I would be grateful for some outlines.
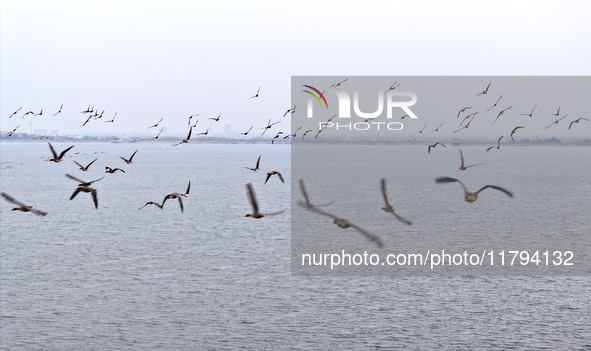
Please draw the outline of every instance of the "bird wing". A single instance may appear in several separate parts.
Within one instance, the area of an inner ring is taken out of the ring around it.
[[[186,190],[185,194],[189,194],[191,185],[191,181],[189,181],[188,186]]]
[[[386,187],[386,180],[387,179],[383,178],[381,180],[381,191],[383,198],[385,202],[386,207],[391,206],[388,201]]]
[[[450,177],[438,177],[440,178],[436,178],[436,183],[445,183],[458,182],[462,187],[465,192],[468,192],[467,188],[465,186],[460,180]]]
[[[277,172],[276,173],[279,177],[283,184],[284,182],[285,184],[284,179],[281,174],[282,173]]]
[[[257,162],[255,168],[256,169],[260,168],[259,167],[261,156],[259,156],[257,160]]]
[[[272,175],[271,173],[267,173],[267,176],[264,184],[266,184],[269,179]]]
[[[54,158],[57,158],[57,154],[55,150],[51,144],[51,143],[48,142],[49,146]]]
[[[192,132],[192,127],[191,127],[187,137],[187,140],[189,140],[191,136]]]
[[[384,246],[384,245],[380,238],[377,236],[358,226],[350,222],[349,221],[349,225],[353,228],[354,228],[359,232],[362,234],[372,242],[375,242],[380,248]]]
[[[184,212],[184,208],[181,196],[177,196],[179,203],[181,211],[182,212]]]
[[[253,187],[251,183],[247,183],[246,185],[248,193],[249,200],[254,213],[256,213],[259,211],[257,202]]]
[[[91,164],[92,165],[97,159],[96,157],[93,161],[88,164],[85,168],[89,168]]]
[[[310,205],[310,202],[307,191],[306,190],[303,179],[300,179],[299,181],[302,194],[304,197],[306,205]]]
[[[76,177],[69,174],[65,174],[66,176],[67,177],[80,183],[88,183]]]
[[[88,188],[92,191],[91,192],[94,204],[96,209],[98,209],[98,202],[97,193],[96,189],[92,188]]]
[[[130,161],[132,161],[133,158],[138,151],[137,149],[131,156],[129,160]]]
[[[68,151],[74,147],[74,145],[69,147],[68,148],[61,152],[61,154],[59,156],[60,159],[63,158],[63,157],[66,153]]]
[[[390,212],[399,220],[404,223],[408,225],[412,225],[412,222],[400,216],[396,213],[394,211]]]
[[[75,161],[72,161],[79,166],[81,168],[88,168],[88,166],[86,167],[83,166],[79,163]]]
[[[0,194],[8,201],[12,203],[22,207],[26,207],[27,205],[15,199],[9,195],[3,192]]]
[[[513,197],[513,193],[501,187],[493,185],[485,185],[474,194],[477,194],[484,190],[488,188],[492,188],[503,192],[507,195],[512,198]]]
[[[460,150],[461,163],[461,167],[464,167],[464,161],[463,154],[460,148],[459,152]]]
[[[71,196],[70,199],[71,200],[84,188],[82,187],[77,187],[77,188]]]
[[[91,184],[95,182],[99,181],[105,177],[106,176],[104,176],[100,178],[92,181],[90,182]]]

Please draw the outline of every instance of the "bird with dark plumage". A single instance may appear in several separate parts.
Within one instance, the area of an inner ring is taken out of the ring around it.
[[[71,146],[66,149],[59,154],[61,155],[58,156],[55,150],[51,144],[51,143],[48,142],[49,146],[53,156],[54,157],[48,160],[51,161],[58,163],[64,160],[63,159],[63,158],[67,151],[68,151],[74,147],[75,146]]]
[[[285,210],[286,209],[283,210],[271,213],[267,213],[265,214],[260,212],[252,184],[248,183],[249,184],[246,184],[247,191],[247,195],[253,211],[253,212],[254,213],[245,215],[245,217],[252,217],[258,219],[268,216],[276,215],[284,212]]]
[[[465,193],[464,196],[465,201],[470,202],[475,202],[477,199],[480,192],[488,188],[495,189],[501,191],[507,195],[511,198],[513,197],[513,193],[510,191],[498,186],[494,185],[486,185],[481,188],[475,192],[469,192],[464,184],[459,180],[454,178],[448,177],[441,177],[436,179],[436,183],[445,183],[458,182],[462,187]]]
[[[36,206],[30,206],[23,203],[15,199],[9,195],[3,192],[0,194],[8,201],[18,206],[18,207],[13,208],[12,211],[31,212],[35,214],[45,216],[47,213],[38,209]]]

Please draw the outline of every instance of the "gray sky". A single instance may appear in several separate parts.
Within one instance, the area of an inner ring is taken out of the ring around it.
[[[588,20],[591,4],[587,1],[388,1],[301,1],[293,2],[263,1],[90,1],[1,0],[0,129],[9,130],[19,125],[27,132],[31,120],[33,129],[58,129],[61,134],[153,133],[146,128],[164,117],[161,125],[173,133],[186,133],[188,116],[200,113],[196,133],[213,124],[215,132],[222,132],[225,123],[238,132],[263,127],[269,119],[283,121],[272,129],[289,131],[289,117],[281,117],[290,106],[290,81],[292,75],[380,76],[451,75],[591,75],[591,25]],[[102,120],[94,120],[82,127],[86,115],[79,113],[90,105],[105,113]],[[22,118],[25,111],[39,112],[43,107],[43,115]],[[220,122],[206,120],[222,113]],[[9,120],[9,115],[21,106],[21,111]],[[115,123],[102,123],[116,114]],[[249,100],[260,87],[260,97]],[[54,117],[62,103],[63,112]],[[590,125],[578,125],[591,132]]]

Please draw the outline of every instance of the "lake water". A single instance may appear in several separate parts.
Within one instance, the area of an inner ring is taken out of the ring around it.
[[[78,350],[317,349],[591,349],[591,279],[587,276],[565,277],[453,276],[449,277],[393,276],[358,277],[292,276],[291,241],[291,215],[309,218],[326,237],[342,231],[324,218],[291,206],[301,196],[293,191],[290,147],[285,145],[230,145],[135,143],[114,144],[76,143],[62,163],[48,162],[49,149],[46,143],[0,143],[1,191],[49,213],[44,217],[9,210],[13,206],[4,200],[1,209],[1,280],[0,339],[3,350]],[[538,216],[523,225],[550,233],[567,231],[576,235],[589,234],[590,216],[578,207],[589,204],[590,148],[509,148],[497,151],[512,155],[518,173],[500,180],[517,195],[511,200],[488,189],[475,204],[464,203],[459,184],[433,184],[434,176],[463,176],[471,189],[510,173],[511,167],[495,174],[501,153],[480,157],[478,149],[463,148],[467,162],[486,162],[464,173],[443,166],[459,162],[455,149],[429,156],[422,146],[394,146],[391,163],[404,162],[422,170],[421,176],[412,176],[406,168],[394,168],[388,180],[391,201],[399,213],[415,222],[408,228],[394,222],[398,231],[434,236],[437,221],[447,218],[440,226],[450,232],[494,218],[481,215],[492,205],[500,218],[510,218],[524,206],[537,206]],[[107,176],[93,185],[98,190],[99,208],[95,209],[89,194],[81,193],[69,200],[77,185],[63,174],[69,173],[87,181]],[[289,209],[278,216],[255,219],[243,217],[251,211],[244,185],[250,182],[254,187],[262,213]],[[182,214],[175,199],[167,201],[163,210],[150,206],[137,210],[148,201],[161,201],[167,193],[184,192],[190,179],[191,197],[183,199],[185,210]],[[306,178],[311,196],[319,202],[330,195],[319,191],[331,178]],[[574,192],[572,205],[566,197],[548,207],[541,200],[562,190]],[[544,187],[537,196],[522,184],[537,181],[556,183],[556,188]],[[351,213],[342,197],[336,196],[333,212]],[[431,193],[438,204],[429,208],[429,197],[412,199],[412,191]],[[286,184],[273,177],[264,185],[267,171],[281,171]],[[88,172],[81,172],[71,160],[86,164],[98,157]],[[478,209],[476,218],[457,221],[462,212]],[[368,189],[378,188],[379,173],[367,179]],[[126,173],[104,174],[104,166],[123,168]],[[355,245],[368,243],[353,233],[346,237]],[[138,148],[133,164],[127,165],[118,156],[128,157]],[[253,167],[261,154],[261,172],[252,172],[244,167]],[[375,221],[353,216],[349,219],[371,226]],[[73,144],[52,143],[58,152]],[[520,171],[536,175],[536,179],[518,177]],[[506,228],[492,228],[491,232],[505,234]],[[560,161],[557,167],[548,166],[550,160]]]

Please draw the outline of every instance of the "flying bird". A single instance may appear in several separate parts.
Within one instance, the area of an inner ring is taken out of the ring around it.
[[[567,115],[566,115],[564,115],[564,116],[551,123],[551,124],[544,128],[544,129],[548,129],[549,128],[555,124],[556,124],[560,123],[558,122],[567,117]]]
[[[418,134],[422,133],[425,128],[427,124],[425,124],[423,128],[417,132],[415,133],[412,134]]]
[[[260,168],[259,168],[261,156],[259,155],[258,159],[257,160],[255,168],[244,167],[248,169],[257,172],[255,171],[260,171]]]
[[[259,97],[260,87],[261,86],[259,86],[256,94],[250,97],[249,99],[250,99],[254,98]]]
[[[252,130],[253,126],[251,126],[248,131],[242,133],[238,133],[244,135],[246,135],[244,136],[248,135],[248,133]]]
[[[486,149],[488,150],[485,151],[489,152],[488,151],[494,148],[499,149],[500,149],[500,143],[501,139],[505,136],[502,136],[498,139],[497,146],[492,146]]]
[[[442,125],[442,121],[439,126],[435,129],[429,132],[430,133],[439,131],[439,129]]]
[[[129,159],[127,159],[123,157],[120,156],[120,157],[124,162],[128,164],[132,164],[133,162],[132,160],[135,155],[138,151],[137,149],[131,156]]]
[[[16,130],[20,127],[20,123],[19,125],[9,132],[7,136],[12,136],[13,133],[17,131]]]
[[[149,205],[154,205],[161,209],[162,209],[162,205],[161,205],[158,203],[151,201],[146,202],[142,207],[138,208],[138,210],[140,210],[146,206]]]
[[[280,123],[281,121],[276,122],[272,123],[271,124],[271,120],[270,118],[268,123],[267,126],[264,127],[259,129],[264,129],[263,134],[262,132],[261,136],[265,134],[266,130],[270,129],[273,125]]]
[[[56,115],[62,112],[63,105],[62,103],[59,109],[53,116],[57,116]]]
[[[10,118],[18,113],[22,108],[21,106],[20,108],[13,112],[9,117]]]
[[[487,112],[493,108],[496,107],[498,102],[499,102],[503,95],[501,95],[492,106],[488,109],[485,111]]]
[[[49,141],[48,143],[53,156],[54,157],[48,160],[51,161],[58,163],[64,160],[63,159],[63,158],[67,151],[68,151],[74,147],[75,146],[71,146],[66,149],[60,153],[59,157]]]
[[[454,178],[448,177],[441,177],[436,179],[436,183],[445,183],[458,182],[462,187],[465,193],[464,196],[465,201],[472,203],[476,201],[480,192],[488,188],[496,189],[503,192],[511,198],[513,197],[513,193],[501,187],[494,185],[486,185],[481,188],[477,191],[472,193],[468,191],[465,185],[459,180]]]
[[[163,119],[162,117],[157,123],[149,127],[148,126],[148,130],[150,128],[157,127]]]
[[[456,120],[457,119],[459,119],[459,115],[463,112],[464,112],[468,109],[472,109],[473,108],[468,106],[463,108],[459,111],[458,111]]]
[[[483,164],[484,163],[472,164],[474,165],[465,166],[463,154],[461,150],[462,149],[459,149],[460,153],[461,160],[461,164],[459,168],[459,169],[463,171],[470,167],[471,167]]]
[[[537,107],[537,102],[529,114],[519,114],[522,115],[529,116],[530,118],[533,117],[533,113],[536,107]]]
[[[552,114],[548,116],[559,116],[560,112],[560,106],[558,106],[557,112],[553,114]]]
[[[289,113],[293,114],[293,112],[294,114],[296,110],[296,106],[294,103],[294,107],[287,110],[282,117],[284,117]]]
[[[34,116],[38,116],[43,114],[43,108],[42,108],[39,113],[32,115]]]
[[[568,129],[570,130],[572,125],[575,123],[579,123],[582,120],[589,121],[589,119],[585,118],[579,118],[577,119],[572,121],[569,125]]]
[[[252,217],[258,219],[262,218],[266,216],[276,215],[284,212],[286,210],[285,209],[277,212],[269,213],[266,214],[259,212],[259,208],[258,205],[252,184],[247,182],[246,186],[247,190],[247,195],[252,208],[253,213],[245,215],[245,217]]]
[[[282,132],[278,132],[275,137],[272,138],[272,144],[274,144],[274,140],[278,138],[279,138],[280,135],[284,133]]]
[[[208,134],[210,127],[208,127],[206,131],[207,132],[198,133],[197,136],[202,135],[208,135]]]
[[[45,216],[47,213],[38,209],[36,206],[30,206],[23,203],[15,199],[9,195],[3,192],[0,194],[8,201],[18,206],[18,207],[13,208],[12,211],[31,212],[36,214],[39,215]]]
[[[511,106],[509,107],[504,109],[499,112],[497,116],[493,122],[493,125],[499,117],[503,114],[504,114],[505,111],[513,107]]]
[[[492,82],[490,82],[484,91],[483,91],[475,96],[476,97],[480,95],[487,94],[488,92],[488,90]]]
[[[175,146],[185,143],[189,143],[190,141],[190,139],[192,131],[192,127],[191,126],[187,137],[187,138],[182,140],[182,141],[178,143],[173,145],[174,146]]]
[[[178,193],[174,193],[166,195],[162,203],[161,207],[162,209],[164,205],[167,199],[178,199],[181,211],[182,212],[184,212],[184,207],[182,201],[182,199],[183,195]]]
[[[109,167],[105,167],[106,171],[104,172],[112,174],[116,172],[118,170],[124,173],[125,173],[125,171],[119,168],[114,168],[114,169]]]
[[[207,118],[215,121],[216,121],[216,122],[220,120],[221,114],[219,115],[215,118]]]
[[[304,141],[304,137],[310,132],[314,130],[307,130],[303,133],[302,137],[302,141]]]
[[[282,182],[283,184],[284,182],[285,184],[284,179],[280,173],[276,171],[270,171],[272,172],[268,172],[267,175],[265,182],[265,184],[266,184],[268,180],[269,180],[271,176],[276,175],[277,175]]]
[[[439,142],[435,142],[437,143],[428,146],[428,151],[429,155],[430,153],[431,148],[435,148],[438,145],[440,145],[445,148],[447,147],[443,144]]]
[[[106,121],[103,123],[114,123],[115,118],[117,114],[116,112],[115,114],[112,119],[112,120]],[[102,117],[102,112],[101,115]]]
[[[518,126],[516,127],[511,131],[510,136],[513,142],[515,142],[513,136],[516,132],[517,130],[521,128],[526,128],[522,126]]]
[[[91,193],[94,204],[96,209],[98,209],[98,204],[97,193],[96,189],[88,187],[89,186],[79,186],[74,192],[71,196],[70,199],[71,201],[79,192]]]
[[[379,248],[385,246],[379,237],[360,227],[354,224],[343,218],[340,218],[334,215],[324,211],[317,208],[319,206],[306,206],[300,202],[300,203],[306,210],[310,210],[319,214],[329,217],[333,219],[333,223],[340,227],[344,229],[349,228],[353,228],[357,230],[361,234],[367,238],[370,241],[377,244]]]
[[[386,94],[388,91],[393,90],[397,87],[401,85],[401,83],[398,83],[396,80],[386,91],[384,94]]]
[[[404,223],[408,225],[412,224],[413,223],[409,221],[398,215],[395,211],[393,207],[389,202],[387,196],[386,183],[386,179],[382,177],[381,182],[381,191],[385,204],[385,206],[381,208],[386,212],[392,213],[397,219]]]
[[[153,140],[158,139],[161,134],[163,131],[163,129],[160,130],[160,131],[155,137],[151,138]]]

